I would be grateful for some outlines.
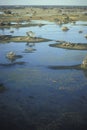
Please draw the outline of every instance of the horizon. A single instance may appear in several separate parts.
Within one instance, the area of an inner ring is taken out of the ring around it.
[[[52,0],[54,1],[50,0],[31,0],[33,1],[27,0],[16,0],[14,1],[10,0],[6,1],[8,0],[2,0],[4,1],[0,1],[0,5],[10,5],[8,6],[13,5],[17,5],[15,6],[20,5],[28,5],[32,6],[30,5],[35,6],[44,6],[48,5],[51,6],[49,5],[53,6],[51,5],[56,6],[67,6],[65,5],[70,6],[68,5],[73,6],[87,6],[87,1],[85,0]]]
[[[83,6],[87,7],[86,5],[25,5],[27,4],[23,5],[24,4],[20,5],[22,4],[18,5],[0,5],[1,6],[37,6],[35,7],[40,6]]]

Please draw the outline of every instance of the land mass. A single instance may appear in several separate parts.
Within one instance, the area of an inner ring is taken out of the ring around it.
[[[29,25],[29,24],[31,20],[44,20],[56,22],[57,24],[61,24],[65,23],[74,22],[80,20],[85,21],[87,20],[87,16],[86,7],[59,7],[60,6],[56,7],[55,6],[51,7],[30,7],[26,6],[22,7],[21,6],[17,7],[16,6],[10,7],[6,6],[8,7],[3,8],[3,6],[0,10],[0,27],[4,27],[5,25],[5,27],[9,25],[10,26],[12,26],[11,22],[17,22],[16,26],[21,26],[20,24],[25,21],[29,22],[27,25]],[[22,26],[24,26],[23,24]]]
[[[77,50],[87,50],[87,44],[85,43],[74,43],[63,41],[57,41],[57,43],[53,44],[49,44],[50,47],[62,48],[66,49]]]
[[[14,42],[34,42],[32,43],[36,42],[34,43],[38,42],[42,42],[51,41],[48,39],[36,37],[32,38],[34,37],[24,36],[19,36],[5,35],[1,35],[0,38],[1,43]]]

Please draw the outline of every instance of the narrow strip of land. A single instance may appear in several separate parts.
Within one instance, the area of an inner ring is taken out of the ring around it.
[[[32,38],[28,36],[17,36],[5,35],[1,35],[0,38],[0,43],[14,42],[34,42],[32,43],[37,42],[42,42],[51,41],[48,39],[36,37]]]
[[[66,49],[75,50],[87,50],[87,44],[85,43],[74,43],[63,41],[57,41],[57,43],[53,44],[49,44],[50,47],[62,48]]]

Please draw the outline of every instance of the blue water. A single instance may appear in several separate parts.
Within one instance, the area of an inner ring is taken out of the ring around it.
[[[1,127],[6,128],[22,129],[31,130],[65,130],[69,129],[74,130],[82,128],[85,130],[87,122],[87,71],[81,70],[70,69],[54,70],[49,68],[49,66],[65,66],[76,65],[81,64],[83,59],[87,55],[87,51],[70,50],[50,47],[49,44],[56,43],[57,40],[63,40],[78,43],[87,43],[87,39],[84,38],[84,36],[87,32],[86,26],[80,25],[78,24],[79,22],[75,25],[70,24],[62,25],[63,26],[67,26],[69,29],[69,31],[65,32],[62,31],[60,26],[54,23],[43,21],[47,25],[41,26],[43,27],[35,26],[16,29],[14,28],[8,29],[0,30],[0,34],[10,34],[14,36],[25,36],[27,31],[33,31],[37,37],[41,37],[53,40],[52,41],[46,42],[36,43],[34,44],[30,43],[31,47],[26,42],[17,43],[13,42],[4,44],[0,42],[0,83],[3,83],[6,89],[4,92],[0,93],[0,117]],[[14,51],[18,55],[22,55],[23,57],[12,62],[14,63],[22,61],[26,63],[23,65],[18,65],[18,64],[10,66],[4,66],[1,64],[11,64],[11,62],[6,58],[6,54],[10,51]],[[32,53],[25,53],[25,48],[32,48],[36,50]],[[80,34],[78,32],[80,29],[84,32]],[[14,33],[10,33],[10,29],[14,30]],[[34,21],[35,23],[40,21]]]

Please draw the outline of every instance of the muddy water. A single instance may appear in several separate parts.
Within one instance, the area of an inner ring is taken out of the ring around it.
[[[0,31],[1,34],[21,35],[24,36],[28,30],[35,32],[36,36],[50,39],[53,40],[49,42],[35,43],[15,43],[13,42],[5,44],[0,44],[0,83],[4,83],[3,84],[6,89],[0,92],[0,122],[2,130],[5,128],[13,129],[40,130],[62,130],[73,129],[71,130],[87,129],[87,84],[87,71],[81,70],[70,69],[54,70],[49,68],[49,66],[74,65],[81,64],[83,59],[87,53],[86,51],[68,50],[49,47],[49,44],[54,43],[58,40],[63,40],[78,43],[87,43],[87,39],[84,38],[84,34],[87,34],[87,30],[84,22],[81,21],[76,23],[75,25],[71,24],[68,24],[60,26],[54,23],[51,23],[44,21],[46,25],[40,27],[38,26],[22,28],[17,29],[13,28],[1,30]],[[21,55],[24,57],[22,58],[11,61],[6,58],[6,54],[10,51],[14,51],[17,55]],[[61,29],[62,26],[67,26],[70,30],[64,33]],[[33,49],[32,54],[31,51],[26,53],[27,48]],[[19,64],[12,64],[15,63],[22,62],[26,63],[21,65]],[[79,29],[83,31],[83,33],[78,33]],[[14,29],[14,33],[9,32]],[[41,22],[40,20],[35,22]]]

